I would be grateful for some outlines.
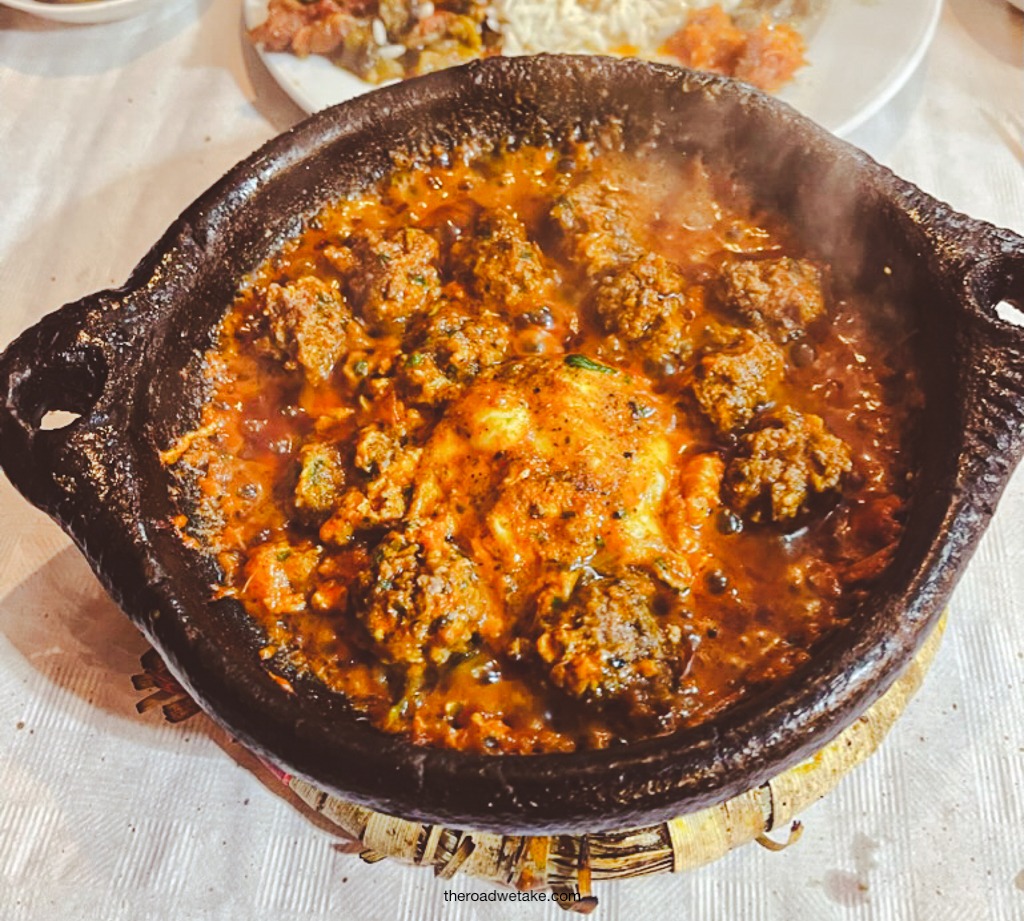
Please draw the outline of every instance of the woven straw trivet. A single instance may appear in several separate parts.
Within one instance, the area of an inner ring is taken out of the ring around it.
[[[718,860],[735,847],[755,841],[772,850],[781,850],[795,842],[803,829],[794,817],[832,790],[844,775],[876,750],[921,684],[938,648],[945,625],[945,615],[902,675],[865,714],[812,757],[758,787],[718,805],[645,828],[577,835],[525,836],[452,829],[386,815],[327,794],[311,784],[267,764],[272,773],[308,806],[362,844],[361,858],[369,863],[389,858],[420,866],[431,866],[436,876],[448,879],[460,872],[515,890],[550,890],[563,908],[587,914],[598,905],[591,888],[594,881],[692,869]],[[200,710],[175,681],[152,649],[141,660],[146,673],[132,677],[136,689],[155,691],[137,705],[141,713],[160,705],[168,722],[181,722]],[[780,844],[767,837],[767,833],[791,823],[788,840]]]

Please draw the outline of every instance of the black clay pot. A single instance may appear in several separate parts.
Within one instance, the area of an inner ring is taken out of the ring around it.
[[[597,58],[491,59],[381,90],[315,116],[236,167],[183,214],[119,290],[100,292],[50,314],[11,344],[0,360],[0,462],[16,488],[68,530],[108,589],[204,709],[251,748],[329,791],[402,817],[503,832],[586,831],[642,825],[709,805],[751,788],[813,753],[859,716],[897,677],[938,617],[1024,447],[1024,332],[997,318],[997,302],[1024,298],[1024,239],[953,212],[774,100],[727,80],[662,66]],[[215,564],[181,543],[169,522],[177,510],[157,451],[196,424],[202,388],[198,365],[239,281],[328,200],[372,183],[392,168],[394,153],[448,148],[468,137],[516,143],[595,131],[612,118],[621,122],[628,140],[694,151],[743,178],[765,206],[782,213],[838,277],[904,305],[918,330],[927,403],[919,450],[919,479],[905,535],[894,563],[869,600],[788,682],[747,700],[698,728],[616,749],[560,755],[490,757],[414,747],[353,718],[342,699],[311,680],[297,680],[288,694],[261,667],[258,632],[236,601],[212,601]],[[47,410],[80,413],[73,425],[53,431],[40,428]]]

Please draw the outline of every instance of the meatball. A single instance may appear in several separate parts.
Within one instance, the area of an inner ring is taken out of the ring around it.
[[[437,364],[450,378],[459,382],[467,382],[487,368],[500,364],[509,353],[511,346],[511,329],[501,318],[487,311],[471,312],[459,304],[447,302],[427,318],[415,340],[415,353],[431,355]]]
[[[295,504],[298,511],[308,520],[324,520],[330,513],[337,502],[345,483],[345,476],[343,462],[337,447],[330,443],[312,442],[303,446],[300,452],[300,470],[295,490]]]
[[[346,545],[359,530],[392,525],[404,517],[423,448],[405,444],[396,433],[376,424],[363,427],[356,438],[353,465],[365,474],[364,483],[348,488],[334,507],[331,516],[320,528],[321,541],[341,546]]]
[[[366,332],[353,316],[336,282],[328,282],[312,276],[305,276],[285,285],[272,284],[268,286],[264,311],[268,326],[268,345],[273,354],[284,359],[286,366],[302,366],[308,379],[315,384],[323,383],[330,377],[336,363],[352,349],[365,348],[368,342]]]
[[[815,264],[807,260],[783,257],[775,259],[745,260],[728,263],[723,267],[720,279],[720,294],[724,303],[738,314],[754,329],[767,332],[777,341],[783,343],[800,336],[811,322],[825,314],[821,272]]]
[[[535,644],[538,655],[548,667],[551,682],[572,697],[592,702],[620,701],[637,714],[657,711],[659,701],[672,691],[684,669],[690,648],[671,641],[652,608],[657,590],[649,577],[636,572],[628,572],[620,577],[601,577],[578,587],[567,601],[556,597],[541,599],[538,612],[540,631]]]
[[[738,343],[724,350],[711,353],[702,358],[696,370],[692,388],[701,409],[719,432],[725,434],[745,428],[752,420],[759,407],[769,402],[773,387],[783,378],[784,360],[778,348],[765,339],[749,333],[740,338]]]
[[[412,318],[427,311],[440,295],[440,280],[437,268],[439,249],[437,241],[424,231],[414,228],[405,228],[384,239],[368,234],[356,240],[353,247],[363,271],[350,278],[350,283],[360,305],[364,319],[374,328],[387,332],[401,331]]]
[[[513,215],[505,211],[496,210],[483,213],[478,219],[473,233],[465,236],[453,246],[452,259],[458,265],[467,269],[469,286],[476,295],[499,310],[520,313],[519,308],[544,298],[550,290],[553,278],[545,266],[542,251],[529,240],[525,226]]]
[[[764,427],[741,437],[739,451],[727,469],[726,481],[731,503],[754,521],[769,519],[779,521],[796,516],[813,491],[819,493],[838,487],[843,474],[850,471],[852,464],[851,449],[839,438],[828,431],[820,416],[801,413],[787,407],[770,414]]]
[[[401,383],[402,393],[411,403],[435,406],[445,403],[459,392],[459,385],[446,375],[438,365],[438,357],[428,352],[417,350],[407,356],[398,371],[398,378]]]
[[[508,325],[495,314],[485,311],[473,315],[457,303],[446,301],[414,330],[410,338],[410,350],[399,373],[406,388],[413,400],[435,405],[453,397],[459,392],[459,385],[469,382],[486,369],[500,364],[511,352],[511,331]]]
[[[574,261],[582,265],[590,278],[599,278],[612,269],[640,258],[644,254],[637,242],[639,227],[637,219],[632,216],[635,211],[633,199],[620,191],[592,180],[585,180],[556,200],[550,213],[556,229],[561,232],[569,255]]]
[[[685,358],[692,350],[692,344],[686,333],[688,304],[686,280],[669,262],[659,255],[650,252],[641,258],[615,270],[602,279],[597,288],[595,298],[596,311],[606,331],[617,334],[628,342],[638,345],[648,359],[657,365],[663,365],[674,358]]]
[[[390,532],[375,551],[372,568],[361,579],[362,603],[357,607],[358,615],[386,661],[405,665],[441,664],[454,655],[469,651],[478,641],[480,632],[494,615],[495,603],[474,562],[449,543],[433,550],[398,532]]]

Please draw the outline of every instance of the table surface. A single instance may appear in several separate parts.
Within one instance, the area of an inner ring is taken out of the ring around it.
[[[107,597],[67,537],[0,478],[0,919],[222,919],[561,918],[558,906],[446,901],[445,892],[487,892],[473,880],[437,881],[429,872],[389,863],[366,865],[323,822],[314,822],[247,753],[202,715],[176,728],[137,712],[130,677],[147,645]],[[950,629],[924,687],[877,754],[803,815],[806,831],[799,843],[779,854],[751,845],[700,871],[600,885],[598,917],[673,916],[696,919],[1024,919],[1024,635],[1024,477],[1016,476],[953,599]],[[63,27],[0,6],[0,347],[55,306],[120,282],[180,210],[237,161],[302,118],[241,37],[240,0],[174,0],[153,14],[116,24]],[[1002,0],[947,0],[934,44],[909,84],[850,140],[925,190],[975,216],[1024,232],[1023,16]]]

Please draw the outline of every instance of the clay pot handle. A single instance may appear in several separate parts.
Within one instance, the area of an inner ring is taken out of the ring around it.
[[[69,304],[48,315],[12,342],[0,356],[0,465],[17,488],[35,504],[65,524],[73,517],[80,486],[76,477],[91,466],[89,458],[102,431],[119,431],[127,403],[122,392],[126,380],[125,329],[131,330],[131,324],[124,324],[126,309],[124,292],[103,291]]]
[[[962,299],[968,318],[958,337],[956,350],[966,369],[962,398],[967,448],[960,457],[957,486],[968,499],[969,512],[987,520],[1024,451],[1024,239],[1011,232],[981,224],[980,244],[963,264]]]

